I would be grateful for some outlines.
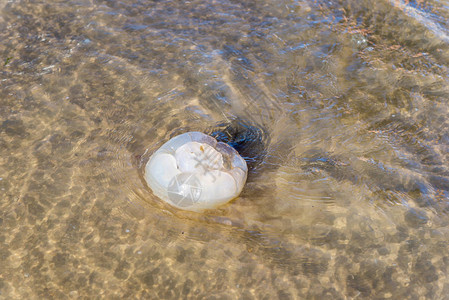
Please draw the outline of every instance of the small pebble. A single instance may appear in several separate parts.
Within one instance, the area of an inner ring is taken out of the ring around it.
[[[71,291],[70,293],[69,291],[69,296],[72,298],[78,298],[78,291]]]

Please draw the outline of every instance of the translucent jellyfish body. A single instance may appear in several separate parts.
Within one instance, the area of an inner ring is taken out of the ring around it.
[[[189,132],[174,137],[160,147],[150,158],[145,168],[145,178],[148,185],[156,196],[175,207],[186,210],[195,211],[200,211],[217,207],[237,197],[241,192],[246,181],[248,168],[244,159],[230,146],[222,142],[218,142],[212,137],[199,132]]]

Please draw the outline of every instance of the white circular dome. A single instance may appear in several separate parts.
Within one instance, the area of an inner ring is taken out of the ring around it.
[[[150,158],[145,168],[145,178],[148,185],[156,196],[175,207],[186,210],[197,211],[214,208],[235,198],[240,194],[246,181],[248,169],[245,160],[230,146],[221,142],[217,142],[214,138],[200,132],[189,132],[174,137],[161,146]]]

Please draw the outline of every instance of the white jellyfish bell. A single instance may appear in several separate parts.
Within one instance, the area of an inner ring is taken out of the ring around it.
[[[200,132],[189,132],[174,137],[160,147],[150,158],[145,168],[145,178],[148,185],[156,196],[175,207],[186,210],[201,212],[202,210],[215,208],[237,197],[241,192],[246,181],[248,168],[245,161],[234,148],[224,143],[218,142],[212,137]]]

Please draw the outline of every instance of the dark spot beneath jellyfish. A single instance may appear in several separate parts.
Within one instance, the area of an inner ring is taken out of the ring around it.
[[[216,139],[217,141],[225,143],[234,148],[242,157],[246,161],[249,171],[250,171],[258,167],[265,157],[267,150],[267,146],[269,143],[269,137],[265,129],[260,126],[241,119],[232,119],[232,120],[220,123],[209,129],[208,134]]]

